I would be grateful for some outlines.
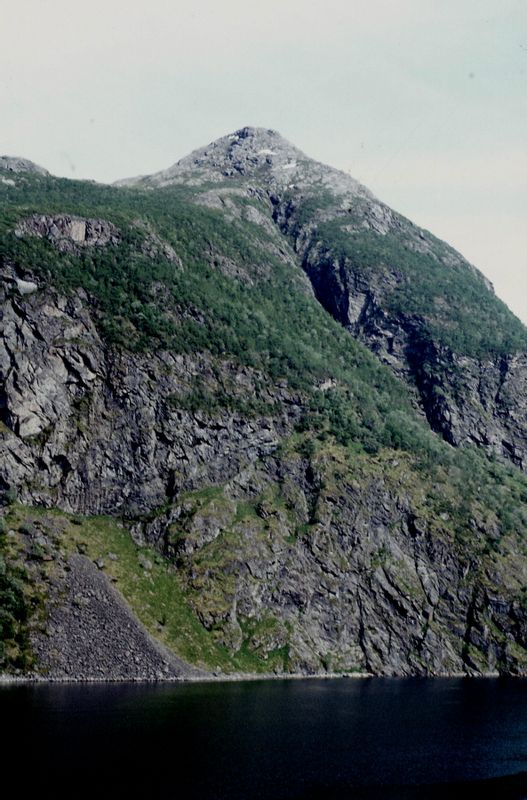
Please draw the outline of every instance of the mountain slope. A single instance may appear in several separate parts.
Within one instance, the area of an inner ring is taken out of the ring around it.
[[[527,408],[525,404],[527,335],[524,327],[497,297],[488,281],[456,251],[383,205],[350,176],[307,158],[273,131],[246,127],[199,150],[160,174],[131,181],[136,185],[152,188],[180,185],[194,186],[197,201],[222,207],[232,195],[259,199],[263,214],[271,215],[281,231],[288,236],[319,300],[330,313],[416,389],[418,401],[432,427],[453,444],[473,442],[507,458],[523,468],[526,452]]]
[[[0,484],[5,504],[6,531],[0,541],[6,580],[19,597],[3,630],[5,665],[24,670],[44,648],[51,676],[67,670],[46,620],[59,618],[68,565],[76,571],[76,553],[94,560],[147,630],[186,661],[212,671],[368,671],[381,674],[523,672],[527,664],[525,516],[527,482],[518,468],[489,458],[484,448],[449,446],[433,430],[454,442],[476,441],[466,421],[469,407],[477,425],[498,426],[504,443],[524,434],[522,413],[508,371],[521,366],[524,329],[494,296],[483,277],[448,247],[386,208],[348,176],[309,160],[273,132],[247,128],[193,154],[166,172],[116,187],[58,179],[30,170],[0,183],[0,275],[2,279]],[[468,398],[463,384],[474,365],[505,364],[494,407]],[[461,419],[444,429],[435,422],[429,395]],[[79,630],[88,638],[98,620],[79,602]],[[475,324],[482,312],[499,333],[485,338]],[[488,437],[489,450],[510,455],[511,451]]]

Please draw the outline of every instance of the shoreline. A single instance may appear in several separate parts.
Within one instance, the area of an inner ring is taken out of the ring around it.
[[[0,674],[0,687],[12,685],[98,685],[126,684],[149,685],[203,683],[237,683],[276,680],[355,680],[376,679],[391,680],[414,679],[439,680],[460,679],[474,680],[503,678],[526,679],[527,675],[503,674],[496,672],[490,672],[473,675],[461,672],[432,675],[382,675],[370,673],[324,673],[311,674],[295,673],[285,674],[263,673],[249,673],[217,674],[160,678],[160,679],[119,677],[111,678],[81,678],[33,676],[18,676],[6,674]]]

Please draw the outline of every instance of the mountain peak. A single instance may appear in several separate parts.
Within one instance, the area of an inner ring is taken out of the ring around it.
[[[228,136],[236,136],[240,139],[263,137],[271,136],[280,139],[284,138],[275,130],[262,127],[252,126],[244,126]]]
[[[0,169],[10,172],[17,173],[21,173],[26,172],[43,176],[48,176],[49,172],[42,167],[27,159],[11,156],[4,155],[0,157]]]
[[[245,126],[233,132],[212,142],[211,145],[220,145],[224,142],[230,143],[231,147],[253,148],[269,146],[280,152],[285,151],[288,153],[293,151],[297,154],[302,153],[299,149],[295,147],[284,137],[277,131],[270,128],[250,126]]]
[[[246,177],[258,175],[271,177],[281,170],[294,170],[299,160],[306,161],[306,156],[274,130],[261,127],[245,126],[210,143],[204,147],[198,148],[169,168],[151,177],[149,181],[157,185],[189,180],[190,174],[208,181],[216,181],[234,177]]]
[[[174,184],[201,185],[205,183],[222,183],[231,179],[242,178],[259,181],[269,186],[285,188],[330,187],[334,193],[345,195],[360,193],[370,195],[368,191],[349,175],[329,166],[320,163],[307,156],[275,130],[262,127],[245,126],[195,150],[167,169],[149,176],[142,176],[118,181],[117,185],[141,185],[154,188]]]

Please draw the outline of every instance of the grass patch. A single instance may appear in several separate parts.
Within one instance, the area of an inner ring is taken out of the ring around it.
[[[106,517],[83,517],[49,509],[29,508],[17,505],[11,507],[6,521],[8,526],[18,529],[43,524],[45,529],[56,530],[56,545],[68,555],[80,553],[95,561],[103,560],[105,572],[141,622],[153,636],[182,658],[190,663],[208,670],[226,672],[266,672],[283,663],[283,658],[256,651],[243,644],[237,653],[218,643],[214,630],[208,630],[202,623],[189,602],[188,589],[175,567],[153,548],[137,546],[124,526],[114,519]],[[27,628],[18,650],[13,649],[17,637],[12,635],[7,643],[10,666],[28,667],[30,661],[24,657],[21,649],[27,638]],[[18,581],[24,554],[19,541],[11,543],[11,578]],[[41,575],[37,593],[41,596],[47,583],[46,576]],[[25,604],[29,602],[31,594],[30,587],[26,587]],[[201,493],[210,496],[219,493],[212,488]],[[52,564],[47,564],[48,575],[53,568]],[[2,589],[0,570],[0,594]],[[26,615],[20,620],[25,623]]]

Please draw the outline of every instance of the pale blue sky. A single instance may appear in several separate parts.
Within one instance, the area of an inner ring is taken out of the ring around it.
[[[149,0],[93,0],[83,4],[71,0],[0,0],[2,45],[0,49],[0,153],[28,156],[57,174],[107,181],[164,168],[196,147],[246,124],[273,127],[311,156],[348,171],[393,207],[454,245],[495,283],[497,292],[527,323],[527,0],[322,0],[267,0],[266,4],[226,0]]]

